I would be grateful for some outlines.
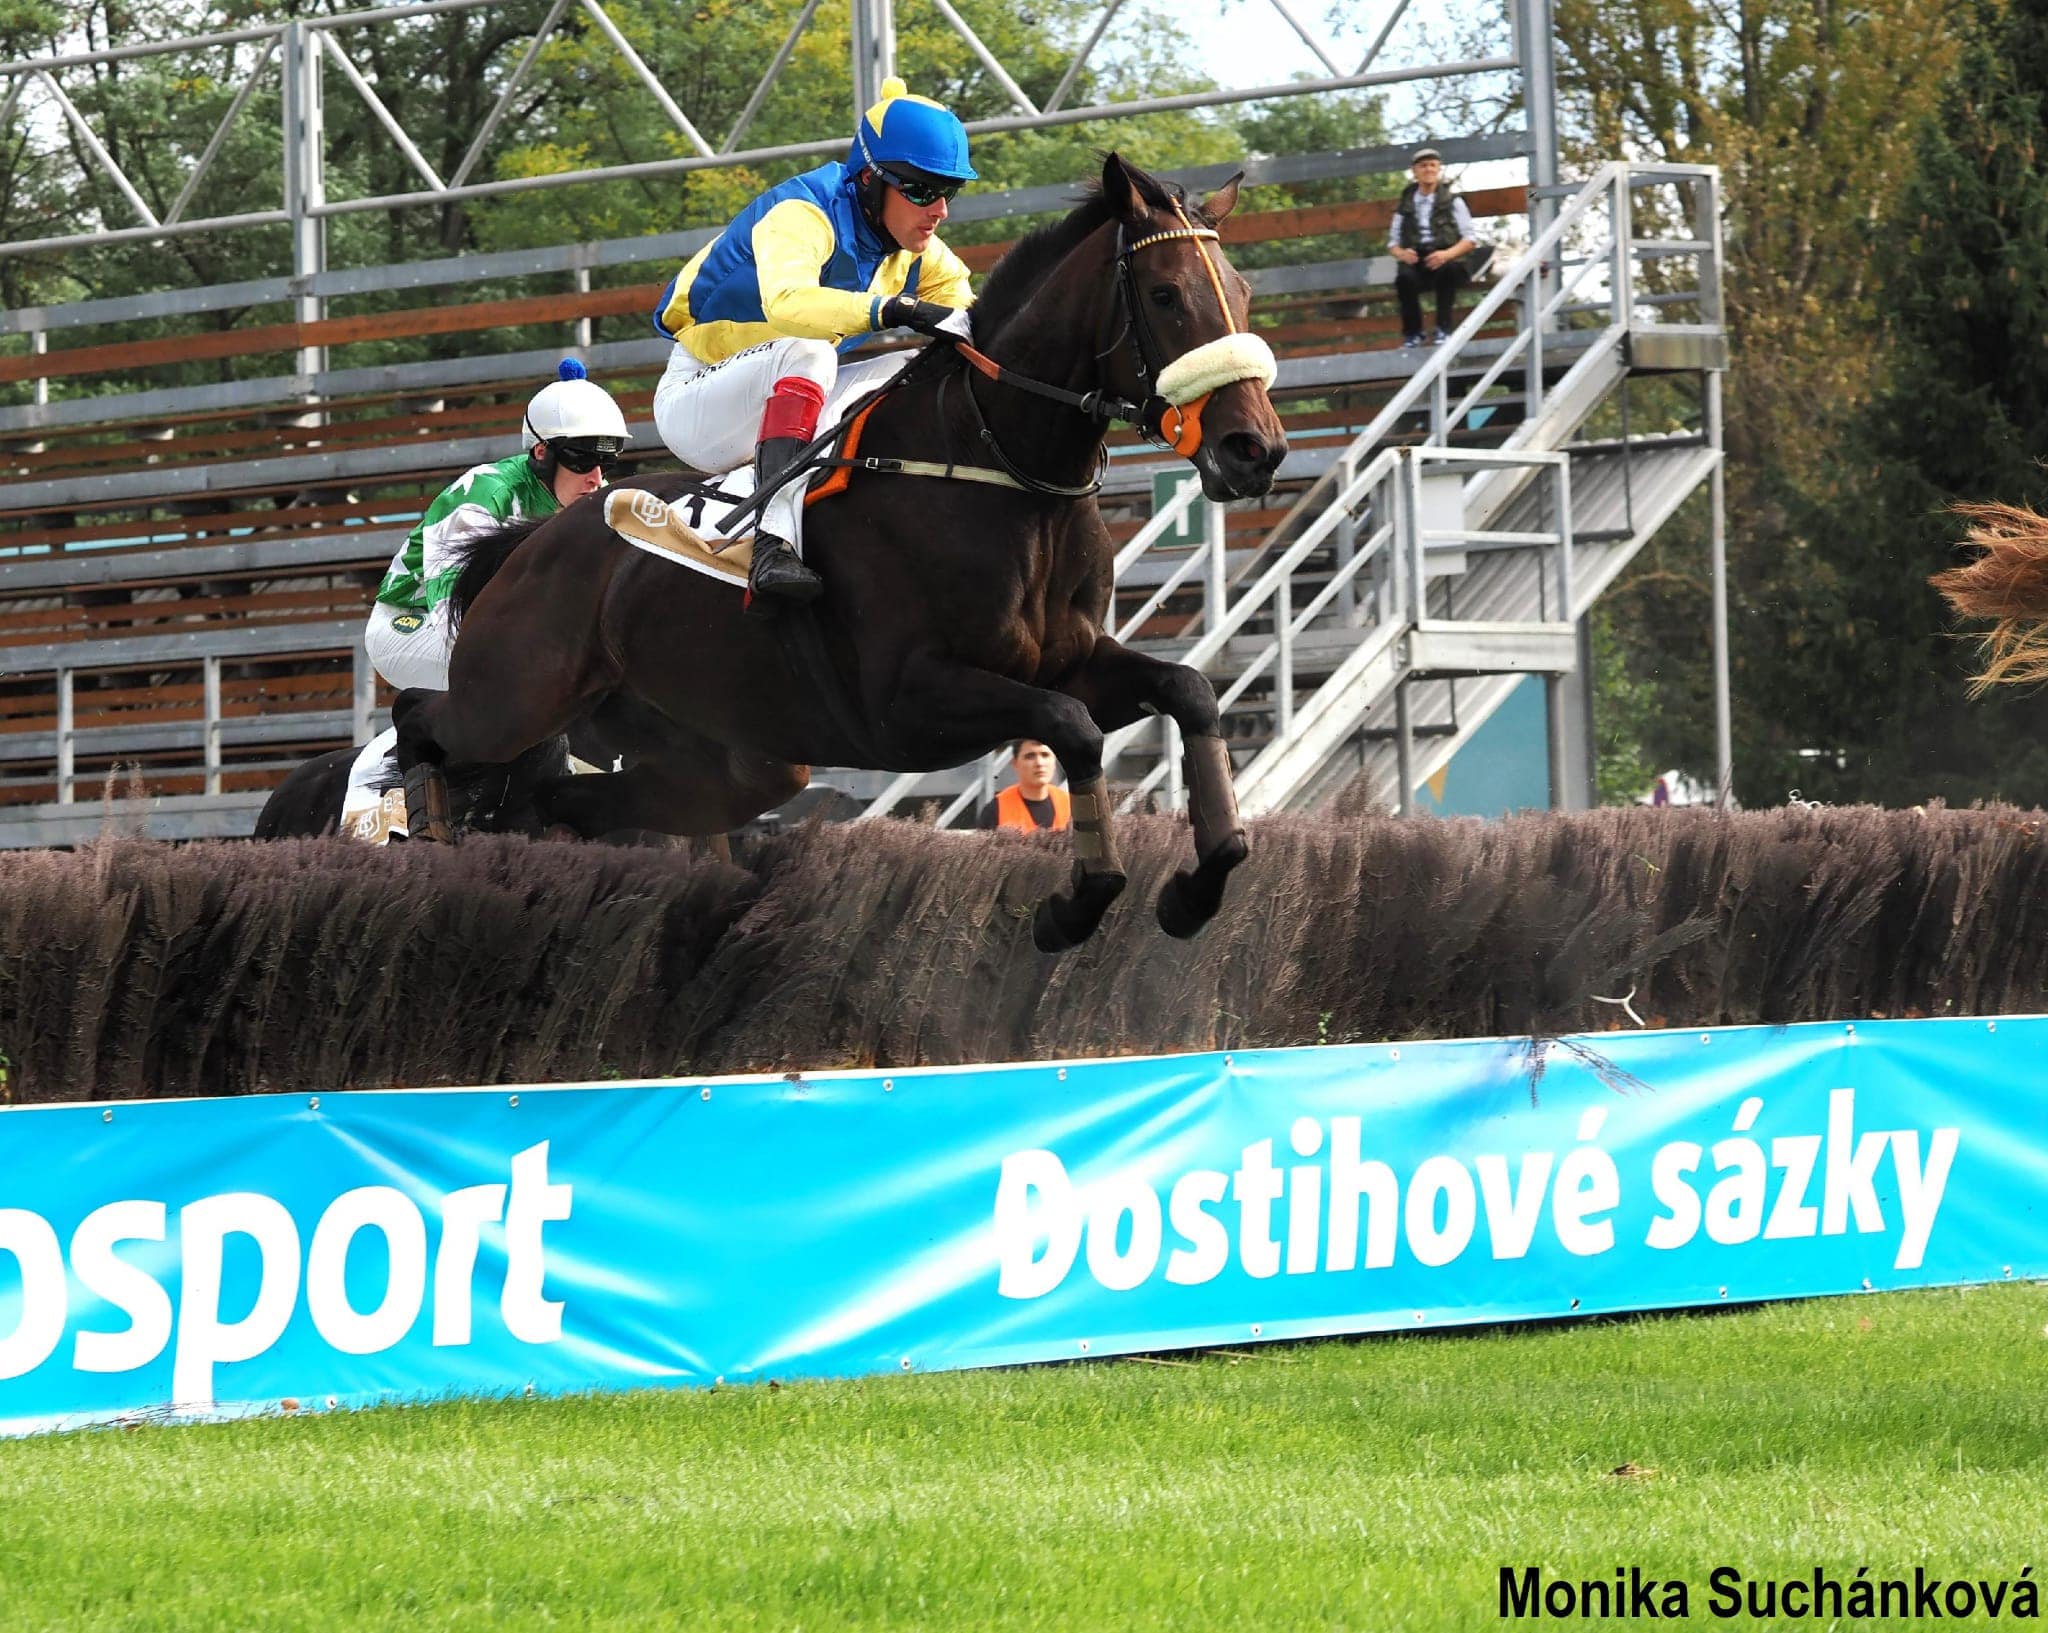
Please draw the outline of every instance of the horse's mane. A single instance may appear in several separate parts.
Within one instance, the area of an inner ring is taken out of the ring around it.
[[[1114,213],[1098,182],[1091,182],[1077,195],[1074,207],[1063,219],[1038,227],[1019,239],[991,270],[973,307],[977,344],[993,341],[1029,300],[1050,272],[1091,234],[1114,219]],[[1185,202],[1184,189],[1131,167],[1126,170],[1142,195],[1157,208],[1167,209],[1176,201]]]
[[[973,307],[977,339],[984,342],[994,338],[1029,299],[1046,276],[1088,236],[1112,219],[1112,210],[1097,186],[1091,186],[1066,217],[1031,230],[994,264]]]
[[[518,545],[550,518],[525,518],[511,521],[456,546],[450,554],[462,564],[450,597],[451,628],[457,628],[471,605]]]

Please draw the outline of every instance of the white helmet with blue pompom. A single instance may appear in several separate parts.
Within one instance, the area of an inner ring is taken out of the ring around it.
[[[526,448],[565,438],[609,438],[622,446],[630,438],[621,410],[608,392],[587,378],[585,367],[576,359],[564,359],[558,367],[558,378],[541,389],[529,402],[523,426]]]

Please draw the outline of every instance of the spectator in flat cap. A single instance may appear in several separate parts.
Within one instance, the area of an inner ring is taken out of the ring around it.
[[[1392,220],[1389,243],[1392,256],[1397,263],[1395,286],[1401,313],[1404,348],[1422,347],[1425,339],[1421,297],[1424,291],[1435,291],[1435,344],[1444,342],[1455,325],[1456,291],[1471,281],[1472,269],[1467,259],[1477,246],[1470,209],[1442,181],[1442,159],[1436,148],[1424,146],[1411,155],[1412,182],[1404,188]]]

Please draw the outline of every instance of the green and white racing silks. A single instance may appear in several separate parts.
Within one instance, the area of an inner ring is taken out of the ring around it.
[[[548,517],[559,508],[551,489],[538,477],[527,454],[521,453],[495,463],[479,465],[454,482],[432,502],[391,563],[375,597],[376,601],[423,613],[448,599],[461,564],[451,557],[458,546],[509,521]]]

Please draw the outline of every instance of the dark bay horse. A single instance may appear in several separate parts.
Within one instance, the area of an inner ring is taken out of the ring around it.
[[[537,789],[569,773],[566,752],[558,739],[547,739],[505,766],[478,768],[478,774],[451,780],[451,807],[463,829],[541,837],[550,826],[534,802]],[[338,834],[350,777],[360,747],[352,746],[317,755],[297,765],[272,791],[260,812],[252,834],[257,839],[318,838]]]
[[[813,762],[898,771],[951,768],[1019,736],[1049,743],[1070,779],[1076,861],[1071,887],[1039,904],[1033,937],[1048,952],[1085,940],[1125,885],[1102,762],[1104,734],[1155,713],[1173,716],[1184,735],[1196,862],[1162,890],[1157,915],[1170,934],[1191,936],[1217,911],[1228,875],[1247,855],[1213,688],[1200,672],[1130,651],[1103,632],[1112,590],[1113,545],[1092,498],[1109,419],[1136,421],[1192,460],[1212,500],[1256,496],[1268,490],[1287,444],[1268,396],[1272,354],[1247,329],[1248,287],[1223,257],[1215,228],[1236,204],[1236,178],[1201,204],[1110,154],[1096,188],[1064,220],[1030,233],[995,267],[973,311],[974,348],[933,347],[871,411],[858,454],[975,468],[978,480],[856,471],[844,493],[811,509],[805,554],[829,587],[815,611],[785,610],[774,624],[741,616],[738,589],[634,549],[608,530],[596,495],[474,553],[456,595],[461,618],[447,693],[405,692],[394,711],[414,837],[451,838],[441,767],[505,761],[587,712],[613,741],[632,745],[625,773],[558,780],[539,792],[546,814],[584,835],[631,825],[697,835],[728,831],[804,788]],[[630,483],[670,498],[685,478]]]

